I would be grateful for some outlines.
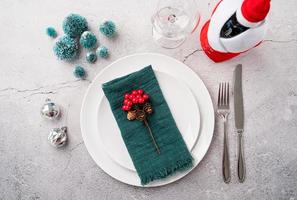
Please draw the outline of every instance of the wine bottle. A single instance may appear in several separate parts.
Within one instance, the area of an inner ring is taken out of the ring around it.
[[[222,28],[220,33],[220,37],[225,38],[231,38],[240,34],[245,31],[249,29],[249,27],[244,26],[238,22],[236,15],[236,11],[226,22]]]

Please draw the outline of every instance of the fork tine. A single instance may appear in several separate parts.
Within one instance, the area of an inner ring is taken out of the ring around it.
[[[227,88],[227,104],[229,107],[229,83],[228,81]]]
[[[227,82],[225,82],[225,106],[227,106],[227,101],[228,95],[227,90],[228,90],[227,86]]]
[[[227,104],[227,95],[228,97],[227,90],[227,82],[225,82],[225,107]]]
[[[218,103],[217,104],[219,108],[220,105],[221,91],[221,83],[219,84],[218,97]]]
[[[221,86],[221,97],[220,102],[221,100],[221,106],[225,105],[224,104],[223,99],[224,101],[224,84],[222,81]]]
[[[221,92],[220,105],[223,106],[223,102],[224,90],[223,83],[221,83]]]
[[[225,107],[226,103],[226,83],[223,83],[223,104]]]
[[[224,84],[222,81],[221,86],[221,97],[220,102],[221,100],[221,106],[225,105],[224,104],[223,102],[224,94]]]

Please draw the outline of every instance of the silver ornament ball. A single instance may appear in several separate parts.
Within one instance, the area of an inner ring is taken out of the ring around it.
[[[43,117],[47,119],[51,119],[50,120],[58,118],[60,114],[60,109],[58,105],[57,105],[49,99],[46,99],[46,103],[41,107],[41,111],[40,112]]]
[[[59,147],[61,147],[65,145],[67,141],[67,127],[63,127],[59,128],[55,128],[51,130],[48,136],[48,140],[51,145],[58,148]]]

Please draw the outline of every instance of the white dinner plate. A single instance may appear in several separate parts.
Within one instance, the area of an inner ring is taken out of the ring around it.
[[[214,114],[212,102],[208,92],[201,79],[188,67],[182,63],[172,58],[163,55],[150,53],[145,53],[141,54],[137,54],[125,57],[118,60],[111,64],[100,72],[89,87],[83,100],[81,112],[81,124],[82,136],[87,149],[94,160],[107,174],[120,181],[132,185],[141,186],[139,178],[136,172],[131,170],[118,160],[114,160],[113,157],[118,154],[112,155],[106,152],[106,144],[98,132],[98,109],[100,109],[100,102],[105,100],[99,97],[103,94],[101,87],[102,83],[106,82],[114,78],[139,70],[146,66],[151,65],[157,73],[161,72],[174,78],[185,84],[191,91],[194,96],[199,108],[200,114],[200,120],[199,137],[191,151],[194,158],[194,167],[186,171],[176,173],[176,174],[165,179],[155,181],[147,185],[147,187],[158,186],[164,185],[175,181],[183,177],[191,171],[202,159],[206,153],[210,145],[212,139],[214,126]],[[174,109],[171,105],[170,108],[174,114]]]
[[[198,137],[200,122],[200,116],[198,107],[194,96],[190,90],[183,81],[181,81],[164,72],[155,71],[155,73],[164,96],[172,113],[178,128],[180,131],[189,150],[192,150]],[[103,144],[103,148],[115,162],[128,169],[136,171],[123,140],[122,139],[121,134],[111,110],[107,99],[101,91],[98,97],[103,100],[98,102],[97,117],[97,131]],[[104,77],[111,80],[118,77]]]

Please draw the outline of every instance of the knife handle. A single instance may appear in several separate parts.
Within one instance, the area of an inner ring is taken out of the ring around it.
[[[243,153],[243,135],[242,131],[239,131],[238,134],[238,174],[239,182],[243,183],[244,182],[246,173],[245,166],[244,158]]]
[[[222,171],[223,169],[223,178],[225,183],[229,183],[231,179],[230,170],[229,152],[228,148],[228,144],[227,127],[227,119],[224,119],[224,139],[223,156],[223,160],[222,162],[223,166]]]

